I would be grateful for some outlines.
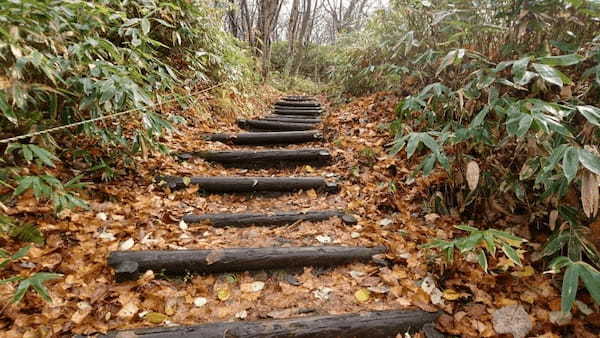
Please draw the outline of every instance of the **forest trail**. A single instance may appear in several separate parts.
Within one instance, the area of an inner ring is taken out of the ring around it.
[[[328,150],[325,109],[313,97],[287,96],[276,102],[270,115],[249,120],[237,120],[238,127],[248,132],[202,135],[205,139],[232,148],[181,152],[177,155],[186,170],[169,171],[156,176],[155,185],[166,192],[167,198],[188,206],[177,212],[182,217],[177,226],[183,234],[160,250],[133,250],[126,245],[108,254],[108,264],[114,271],[116,281],[135,288],[148,289],[184,277],[176,288],[185,289],[196,286],[193,293],[177,292],[164,303],[164,309],[148,310],[140,317],[160,325],[170,317],[177,317],[177,301],[193,300],[195,314],[209,308],[203,315],[210,323],[201,325],[108,332],[107,337],[116,337],[125,334],[147,337],[245,337],[249,336],[276,337],[318,336],[323,337],[391,337],[408,332],[417,332],[437,317],[436,313],[410,309],[385,295],[390,291],[380,276],[382,271],[391,273],[385,252],[389,250],[361,225],[360,218],[347,212],[347,204],[360,197],[347,190],[343,179],[333,169],[343,157]],[[221,175],[196,175],[206,171],[199,163],[210,166]],[[212,293],[204,297],[198,296],[202,291]],[[163,233],[169,229],[153,229]],[[199,237],[195,244],[190,237]]]

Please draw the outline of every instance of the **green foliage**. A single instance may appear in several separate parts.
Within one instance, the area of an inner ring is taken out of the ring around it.
[[[19,282],[14,294],[11,298],[11,303],[19,303],[31,287],[47,302],[51,302],[52,300],[48,293],[48,289],[42,284],[47,281],[57,279],[62,277],[62,274],[42,272],[37,272],[28,277],[14,276],[6,279],[0,280],[0,285],[15,282]],[[18,260],[24,257],[28,252],[31,247],[27,246],[20,249],[12,255],[5,251],[0,249],[0,258],[4,258],[0,263],[0,269],[3,268],[10,263]]]
[[[494,229],[481,230],[467,225],[460,225],[454,227],[469,233],[467,236],[457,238],[451,241],[441,240],[437,239],[420,247],[430,249],[438,249],[442,251],[447,261],[451,263],[454,259],[454,253],[457,248],[462,255],[469,252],[475,252],[477,256],[477,260],[480,266],[487,272],[488,270],[488,260],[486,254],[495,257],[498,248],[512,261],[517,265],[521,265],[521,260],[515,248],[518,249],[525,240],[521,238],[500,230]]]
[[[43,244],[44,238],[42,234],[36,226],[31,224],[23,223],[19,222],[13,218],[5,215],[0,214],[0,233],[5,233],[14,238],[20,241],[27,242],[33,242],[37,244]]]
[[[339,53],[330,76],[340,91],[355,94],[388,89],[395,90],[403,96],[397,108],[397,118],[389,128],[395,137],[390,151],[417,163],[414,174],[430,175],[438,165],[445,170],[443,192],[431,191],[436,201],[464,217],[485,221],[490,204],[499,205],[505,214],[524,216],[532,227],[543,228],[553,210],[559,210],[558,225],[542,251],[545,256],[565,255],[573,262],[585,262],[597,268],[600,252],[589,239],[589,224],[595,213],[581,207],[593,199],[588,192],[599,188],[584,178],[600,174],[600,73],[600,4],[596,1],[569,0],[559,1],[542,1],[488,0],[473,2],[468,0],[428,1],[394,0],[391,10],[376,13],[365,30],[348,35],[335,46]],[[441,249],[449,258],[459,246],[475,249],[480,263],[486,270],[487,264],[483,234],[473,232],[467,237],[451,241],[436,240],[426,246]],[[469,179],[468,167],[473,161],[477,169]],[[569,271],[569,281],[573,281],[574,271],[589,271],[583,268]],[[467,181],[475,178],[477,185],[469,187]],[[563,294],[567,303],[574,293]]]
[[[550,263],[551,273],[558,273],[564,268],[566,268],[562,283],[561,298],[561,311],[567,313],[571,311],[579,286],[579,279],[583,280],[584,285],[596,303],[600,304],[600,272],[590,265],[582,261],[572,261],[569,257],[559,256]]]
[[[20,176],[16,178],[17,186],[12,195],[13,198],[18,196],[30,189],[33,191],[34,195],[37,200],[50,200],[53,204],[55,211],[59,212],[64,209],[68,209],[77,207],[84,208],[88,207],[86,203],[77,197],[73,191],[80,190],[86,184],[79,182],[81,176],[76,177],[64,184],[52,175],[43,175],[41,176]]]

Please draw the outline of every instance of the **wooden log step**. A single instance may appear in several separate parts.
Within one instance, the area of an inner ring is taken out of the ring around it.
[[[327,181],[322,177],[248,177],[236,176],[214,177],[184,177],[165,176],[161,177],[157,177],[157,182],[164,182],[172,189],[183,189],[190,185],[198,185],[202,191],[216,193],[235,193],[258,192],[289,192],[313,189],[333,193],[339,192],[339,187],[336,183]]]
[[[337,210],[331,210],[329,211],[286,212],[281,212],[270,214],[249,213],[209,214],[199,215],[189,214],[184,216],[183,221],[190,224],[195,223],[205,224],[215,227],[238,227],[261,226],[279,226],[292,224],[299,221],[309,221],[314,222],[323,221],[335,217],[340,217],[347,225],[353,225],[358,222],[353,216]]]
[[[265,118],[277,118],[296,119],[313,119],[320,120],[322,119],[318,116],[297,115],[283,114],[278,114],[272,113],[274,114],[265,115]]]
[[[306,118],[302,119],[296,118],[276,117],[265,117],[260,119],[260,120],[267,121],[286,122],[295,123],[302,123],[317,124],[321,123],[321,120],[317,118],[315,119]]]
[[[407,333],[416,333],[425,325],[433,322],[439,317],[440,313],[430,313],[419,310],[389,310],[336,315],[311,316],[283,319],[251,321],[235,321],[211,323],[201,325],[189,326],[163,327],[110,332],[105,335],[97,336],[101,338],[136,337],[141,338],[255,338],[308,338],[312,337],[327,338],[360,338],[364,337],[377,338],[403,337]]]
[[[238,134],[214,134],[205,136],[206,140],[242,145],[262,145],[285,144],[293,144],[310,142],[321,141],[323,140],[322,134],[318,131],[313,131],[308,131],[271,132],[242,133]]]
[[[315,98],[312,96],[286,96],[282,98],[282,100],[293,101],[315,101]]]
[[[321,115],[322,111],[299,110],[285,110],[275,109],[271,111],[273,112],[272,113],[280,115],[293,115],[312,116],[317,116]]]
[[[160,250],[138,251],[115,251],[110,253],[108,257],[108,264],[115,269],[117,281],[122,281],[134,279],[139,275],[151,270],[171,275],[181,275],[191,273],[214,273],[237,272],[257,270],[272,270],[294,268],[308,266],[332,266],[345,264],[357,261],[370,261],[374,255],[386,252],[386,247],[353,247],[331,246],[320,246],[316,247],[299,247],[237,248],[206,250]]]
[[[279,101],[275,103],[275,106],[286,107],[319,107],[321,106],[319,102],[309,102],[299,101],[301,102],[295,101]]]
[[[270,108],[279,110],[298,111],[321,111],[325,110],[323,108],[319,106],[309,107],[301,107],[283,106],[275,105]]]
[[[255,151],[223,151],[217,152],[207,151],[179,154],[179,158],[186,160],[194,157],[198,157],[208,161],[217,162],[227,164],[237,164],[244,165],[259,162],[269,162],[271,163],[280,161],[291,162],[319,162],[328,163],[331,159],[331,153],[326,149],[299,149],[295,150],[277,150]]]
[[[252,130],[271,131],[294,131],[311,130],[315,129],[315,125],[306,123],[297,123],[274,121],[248,120],[241,119],[237,121],[240,128]]]

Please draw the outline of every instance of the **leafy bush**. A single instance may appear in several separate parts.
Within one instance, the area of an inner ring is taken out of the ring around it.
[[[102,156],[95,158],[89,169],[105,170],[120,164],[133,165],[131,156],[150,149],[167,150],[156,141],[161,134],[172,129],[170,117],[159,114],[152,106],[171,98],[179,98],[205,83],[228,81],[239,83],[253,79],[253,60],[244,50],[239,41],[221,29],[221,12],[199,0],[156,0],[134,1],[99,0],[94,1],[20,0],[0,3],[0,135],[4,138],[134,109],[133,118],[117,124],[101,122],[85,124],[53,134],[45,134],[9,144],[5,151],[11,162],[18,164],[20,160],[50,167],[59,159],[60,144],[99,144]],[[19,194],[21,188],[33,188],[37,197],[52,199],[57,210],[82,204],[67,192],[69,184],[63,185],[48,173],[37,177],[14,174],[6,178],[18,184]],[[81,138],[67,142],[54,140],[56,134],[66,137],[78,133],[94,141],[82,142]],[[104,172],[103,177],[111,177],[111,173]],[[60,192],[51,196],[51,190]]]
[[[438,164],[445,172],[436,174],[446,178],[441,187],[433,187],[435,198],[444,197],[435,212],[447,213],[449,208],[466,218],[492,222],[502,216],[522,215],[536,231],[552,232],[542,254],[549,257],[566,254],[569,260],[554,264],[555,271],[566,266],[573,267],[563,287],[563,310],[569,310],[577,287],[573,270],[594,279],[600,263],[599,249],[589,240],[589,224],[597,217],[599,205],[600,157],[597,146],[600,142],[600,41],[599,30],[600,5],[594,1],[571,0],[559,1],[472,1],[454,0],[434,2],[426,1],[397,0],[393,2],[393,10],[377,13],[366,30],[350,36],[338,47],[340,54],[331,76],[340,86],[340,90],[354,94],[383,89],[396,89],[404,98],[397,107],[397,119],[390,127],[395,136],[391,151],[394,155],[405,150],[406,158],[418,160],[414,174],[431,175]],[[486,267],[484,248],[490,249],[485,240],[486,231],[473,228],[469,236],[451,241],[436,240],[425,247],[443,249],[448,256],[457,248],[479,248],[480,265]],[[590,294],[598,291],[584,283]]]

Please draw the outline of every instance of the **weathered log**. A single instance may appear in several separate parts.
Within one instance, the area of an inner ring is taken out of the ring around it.
[[[283,122],[296,123],[300,123],[317,124],[321,123],[321,119],[312,119],[306,118],[302,119],[298,118],[275,117],[262,117],[264,118],[260,118],[260,120],[267,121]]]
[[[317,116],[321,115],[322,111],[318,110],[287,110],[275,109],[271,112],[279,115],[294,115],[313,116]]]
[[[179,158],[184,159],[189,159],[193,157],[198,157],[208,161],[231,164],[242,163],[267,162],[288,161],[298,161],[311,162],[316,161],[323,162],[327,162],[331,160],[331,155],[327,149],[297,149],[295,150],[276,150],[254,151],[223,151],[217,152],[207,151],[179,154]]]
[[[256,130],[271,131],[292,131],[311,130],[315,129],[315,124],[300,123],[296,123],[273,121],[249,120],[238,120],[237,122],[240,127],[244,129]]]
[[[319,102],[307,102],[299,101],[301,102],[295,101],[280,101],[275,103],[275,106],[288,107],[319,107],[321,106]]]
[[[353,247],[331,246],[318,246],[320,247],[264,248],[238,248],[207,250],[163,250],[135,251],[115,251],[110,253],[108,257],[108,264],[115,269],[117,281],[122,281],[134,279],[139,275],[151,270],[171,275],[179,275],[191,273],[215,273],[236,272],[258,270],[270,270],[294,268],[308,266],[329,266],[340,265],[358,261],[370,261],[374,255],[386,252],[386,247]]]
[[[263,132],[251,133],[229,134],[214,134],[205,136],[205,139],[209,141],[216,141],[241,145],[261,145],[284,144],[293,144],[310,142],[321,141],[322,139],[322,134],[317,131],[292,131],[288,132]]]
[[[270,214],[248,213],[208,214],[200,215],[188,214],[183,217],[183,221],[187,223],[198,223],[208,225],[215,227],[238,227],[261,226],[275,226],[288,225],[300,221],[307,221],[316,222],[326,220],[335,217],[339,217],[345,222],[350,222],[350,224],[356,224],[356,220],[353,216],[345,214],[343,211],[333,210],[329,211],[286,212],[281,212]]]
[[[386,338],[403,336],[407,333],[416,333],[426,324],[435,321],[440,313],[430,313],[419,310],[388,310],[337,315],[312,316],[283,319],[248,321],[221,322],[192,326],[167,327],[138,329],[116,332],[111,332],[98,338],[138,337],[143,338],[272,338],[360,338],[364,337],[375,338]]]
[[[293,101],[315,101],[315,98],[312,96],[285,96],[287,97],[283,97],[282,100]]]
[[[311,119],[320,120],[321,122],[321,118],[318,116],[297,115],[285,114],[278,114],[274,113],[272,114],[266,115],[265,118],[277,118],[296,119]]]
[[[164,182],[172,189],[182,189],[190,185],[198,185],[201,190],[206,192],[219,193],[263,192],[267,191],[276,192],[288,192],[313,189],[334,193],[339,192],[339,187],[336,183],[327,181],[322,177],[244,177],[238,176],[210,177],[185,177],[163,176],[157,178],[157,182]]]

